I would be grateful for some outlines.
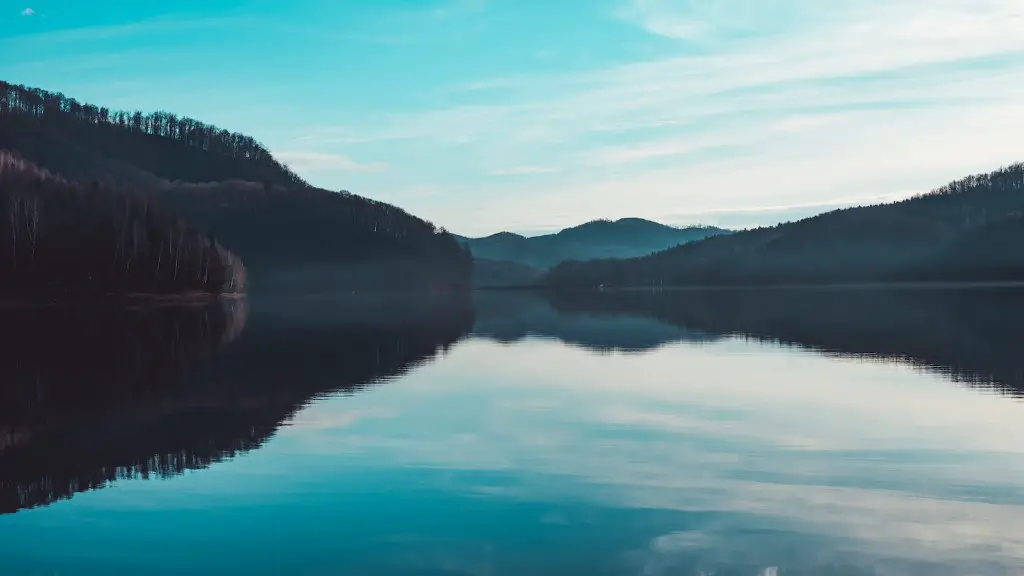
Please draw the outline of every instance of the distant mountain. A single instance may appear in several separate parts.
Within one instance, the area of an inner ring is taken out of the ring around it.
[[[475,258],[511,262],[538,268],[548,268],[569,260],[586,260],[602,258],[629,258],[641,256],[711,236],[726,234],[730,231],[712,227],[695,227],[677,228],[638,218],[624,218],[619,220],[596,220],[552,234],[530,237],[504,232],[481,238],[458,237],[460,241],[469,246]]]
[[[93,181],[104,189],[128,190],[170,208],[187,222],[245,259],[253,290],[283,281],[333,288],[415,290],[469,286],[472,262],[462,246],[447,232],[396,207],[356,195],[315,188],[296,175],[253,138],[167,112],[149,113],[119,111],[82,103],[58,93],[0,82],[0,148],[15,152],[32,163],[90,188]]]
[[[934,191],[900,202],[837,210],[795,222],[712,237],[643,257],[626,260],[601,260],[563,263],[551,271],[543,282],[551,288],[568,289],[607,287],[694,285],[764,285],[936,281],[1024,281],[1024,210],[1024,164],[1018,163],[991,173],[969,176]]]

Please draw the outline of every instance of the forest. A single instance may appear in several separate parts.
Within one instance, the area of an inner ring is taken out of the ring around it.
[[[293,188],[234,180],[214,183],[167,183],[159,188],[158,194],[163,203],[188,222],[205,229],[215,230],[218,238],[242,254],[252,275],[259,279],[259,287],[269,290],[300,286],[307,290],[319,287],[326,289],[387,289],[396,287],[438,290],[468,289],[473,265],[471,254],[451,234],[394,206],[344,192],[333,192],[312,188]]]
[[[88,296],[201,292],[210,294],[239,293],[245,291],[246,271],[240,259],[222,246],[214,237],[189,228],[177,217],[163,209],[147,194],[97,185],[84,186],[51,174],[6,151],[0,151],[0,285],[0,294],[7,296]]]
[[[286,185],[308,186],[304,181],[275,159],[265,147],[250,137],[167,112],[120,111],[81,102],[61,94],[0,81],[0,148],[12,149],[36,163],[71,179],[84,181],[123,177],[133,172],[147,173],[163,179],[201,182],[237,179]]]
[[[798,221],[712,237],[638,258],[567,262],[555,267],[542,281],[551,289],[581,289],[637,287],[835,284],[885,282],[985,282],[1024,281],[1024,214],[1024,164],[1019,163],[988,173],[969,176],[932,191],[898,202],[836,210]]]
[[[100,183],[102,188],[141,190],[190,225],[214,237],[246,261],[251,284],[257,287],[318,286],[328,289],[448,290],[469,288],[472,269],[472,255],[446,231],[397,207],[343,191],[337,192],[313,187],[273,157],[269,150],[253,138],[167,112],[118,111],[80,102],[58,93],[0,82],[0,146],[71,182]]]

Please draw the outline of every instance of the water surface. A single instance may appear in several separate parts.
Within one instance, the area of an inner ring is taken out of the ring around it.
[[[1005,289],[971,290],[828,290],[543,296],[487,293],[468,299],[307,296],[263,299],[185,310],[4,312],[4,332],[18,332],[17,344],[0,353],[7,379],[0,390],[0,522],[0,574],[202,573],[293,574],[485,574],[888,575],[1019,574],[1024,568],[1024,443],[1024,407],[1016,396],[1024,387],[1024,293]]]

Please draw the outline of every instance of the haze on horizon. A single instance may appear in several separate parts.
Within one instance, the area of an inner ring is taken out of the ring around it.
[[[163,6],[117,0],[89,4],[67,0],[25,0],[25,6],[7,4],[0,15],[0,79],[49,89],[113,108],[167,110],[254,136],[311,183],[393,203],[462,235],[480,236],[503,230],[538,234],[598,218],[642,217],[677,225],[698,223],[731,227],[770,224],[840,206],[900,198],[1024,158],[1018,136],[1024,132],[1024,7],[1018,0],[642,0],[297,0],[286,5],[268,0],[181,1]]]

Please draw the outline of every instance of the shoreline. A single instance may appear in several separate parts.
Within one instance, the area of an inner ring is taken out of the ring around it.
[[[173,294],[145,293],[70,295],[46,295],[26,297],[0,296],[0,309],[74,306],[100,304],[111,304],[137,306],[147,305],[152,306],[203,305],[222,300],[238,300],[246,298],[247,293],[230,293],[218,294],[202,292],[188,292]]]
[[[652,285],[612,287],[601,288],[597,287],[563,287],[539,285],[529,286],[487,287],[474,288],[474,291],[532,291],[573,293],[636,292],[648,292],[725,291],[784,290],[878,290],[907,289],[967,289],[990,288],[1024,288],[1024,281],[935,281],[933,282],[871,282],[823,284],[743,284],[721,285],[684,285],[658,286]]]

